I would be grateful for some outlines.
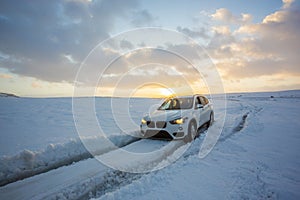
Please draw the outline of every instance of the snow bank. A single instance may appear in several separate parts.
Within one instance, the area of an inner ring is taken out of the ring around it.
[[[57,168],[61,166],[68,165],[74,162],[88,158],[92,157],[92,155],[99,155],[107,152],[116,148],[116,146],[122,147],[138,139],[128,135],[113,135],[108,138],[115,145],[111,145],[104,137],[92,137],[84,138],[84,143],[94,147],[94,152],[88,152],[82,143],[81,139],[72,139],[68,142],[60,144],[49,144],[45,149],[38,151],[31,151],[26,149],[17,154],[13,156],[2,156],[0,159],[0,186],[22,179]]]

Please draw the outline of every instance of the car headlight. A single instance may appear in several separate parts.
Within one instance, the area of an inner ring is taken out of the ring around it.
[[[147,122],[143,117],[141,121],[142,124],[146,124]]]
[[[184,118],[180,118],[170,121],[171,124],[182,124],[186,121],[185,120]]]

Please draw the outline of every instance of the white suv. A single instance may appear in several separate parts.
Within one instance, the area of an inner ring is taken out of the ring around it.
[[[214,119],[214,114],[212,105],[206,97],[199,95],[189,96],[175,97],[167,98],[158,109],[142,118],[140,127],[142,136],[146,138],[151,137],[155,138],[170,139],[168,140],[177,139],[183,139],[187,142],[193,140],[197,133],[198,128],[205,124],[211,125]]]

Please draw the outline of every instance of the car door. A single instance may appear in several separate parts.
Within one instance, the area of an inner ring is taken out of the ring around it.
[[[198,97],[200,98],[201,103],[203,106],[203,108],[201,110],[201,125],[202,125],[208,121],[209,121],[210,117],[210,108],[209,101],[204,97],[202,96]]]
[[[195,99],[195,103],[194,107],[195,117],[198,123],[199,128],[204,122],[201,121],[203,121],[202,116],[203,109],[202,105],[203,106],[200,99],[200,96],[196,96]]]

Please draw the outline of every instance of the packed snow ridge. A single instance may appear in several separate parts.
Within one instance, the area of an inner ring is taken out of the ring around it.
[[[60,144],[49,144],[46,149],[38,151],[31,151],[26,149],[17,154],[13,156],[2,156],[0,159],[0,186],[38,174],[43,173],[48,171],[62,166],[71,164],[78,161],[85,159],[90,158],[96,155],[100,155],[116,148],[124,146],[137,140],[137,138],[127,135],[113,135],[108,138],[115,145],[111,145],[109,141],[108,143],[106,138],[102,137],[92,137],[84,138],[83,141],[79,139],[72,139],[68,142]],[[88,145],[93,147],[94,152],[90,152],[83,146],[82,142]],[[99,147],[98,144],[103,144]]]

